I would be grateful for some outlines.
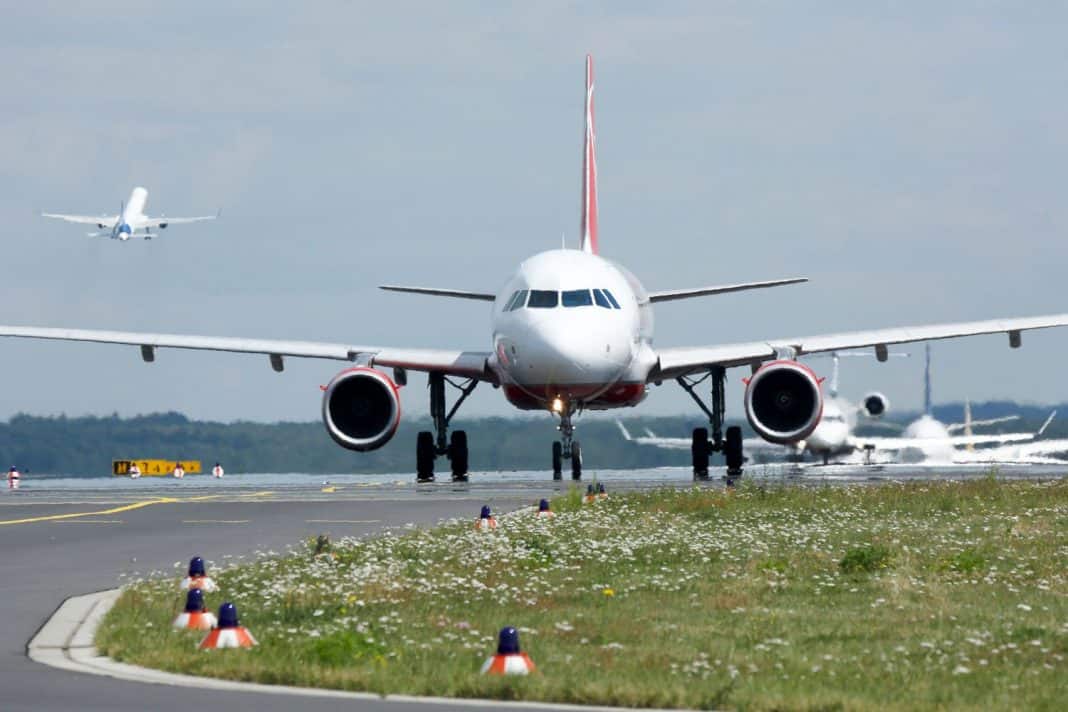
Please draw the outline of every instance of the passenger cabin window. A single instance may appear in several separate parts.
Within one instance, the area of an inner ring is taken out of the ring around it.
[[[591,297],[590,290],[586,289],[580,290],[570,290],[562,292],[562,305],[565,307],[573,307],[592,306],[593,302]]]
[[[554,308],[558,306],[559,300],[559,293],[555,291],[539,290],[530,290],[527,308]]]

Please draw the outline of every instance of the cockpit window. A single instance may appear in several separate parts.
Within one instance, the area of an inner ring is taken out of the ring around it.
[[[601,289],[592,289],[595,302],[597,306],[608,309],[612,309],[613,307]]]
[[[562,305],[565,307],[571,307],[592,306],[593,302],[591,297],[590,290],[586,289],[579,290],[570,290],[562,292]]]
[[[539,290],[530,290],[529,300],[527,304],[528,308],[554,308],[558,306],[559,300],[559,293],[555,291]]]
[[[602,290],[607,299],[612,305],[616,309],[621,309],[620,305],[612,294],[607,288]]]
[[[512,311],[521,308],[525,303],[528,290],[518,290],[513,295],[505,307],[504,311]]]

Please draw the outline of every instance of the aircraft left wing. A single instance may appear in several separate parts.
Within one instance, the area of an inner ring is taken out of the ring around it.
[[[219,215],[211,216],[181,217],[176,218],[162,217],[155,218],[147,217],[142,221],[140,226],[145,227],[165,228],[169,225],[192,223],[217,219]]]
[[[153,362],[157,348],[170,348],[217,351],[267,355],[274,370],[282,371],[284,357],[316,358],[365,363],[369,365],[400,368],[425,372],[439,372],[451,375],[489,381],[495,380],[492,372],[487,366],[488,352],[461,351],[378,347],[319,342],[150,333],[0,325],[0,337],[7,337],[133,345],[140,347],[143,360]]]
[[[659,436],[649,429],[645,428],[645,435],[633,436],[623,423],[617,419],[616,423],[625,440],[641,445],[655,446],[662,449],[681,450],[690,450],[692,446],[692,437],[667,437]],[[788,446],[771,443],[761,438],[745,438],[742,443],[746,451],[759,451],[780,453],[792,449]]]
[[[888,345],[999,333],[1008,333],[1011,346],[1019,346],[1021,331],[1068,326],[1068,313],[1047,316],[1015,318],[894,328],[713,346],[658,349],[658,368],[654,368],[649,377],[650,382],[706,370],[714,366],[730,367],[756,364],[779,357],[792,358],[807,354],[875,346],[877,355],[883,352]]]
[[[88,224],[102,226],[109,228],[113,228],[117,220],[117,216],[89,216],[61,214],[41,213],[41,217],[60,219],[68,222],[82,224]]]

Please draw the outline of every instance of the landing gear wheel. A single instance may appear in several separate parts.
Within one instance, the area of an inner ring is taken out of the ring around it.
[[[582,474],[582,462],[581,451],[579,443],[576,441],[572,443],[571,452],[571,462],[572,480],[581,480]]]
[[[434,480],[434,462],[436,455],[433,433],[426,431],[418,432],[417,439],[416,457],[417,475],[417,481],[422,482],[429,482]]]
[[[733,486],[742,475],[745,458],[743,451],[742,433],[740,426],[731,426],[726,429],[724,447],[727,470],[726,479],[728,486]]]
[[[709,475],[709,453],[710,451],[707,428],[695,428],[692,433],[692,443],[691,447],[693,471],[693,476],[694,480],[707,480]]]
[[[451,432],[449,451],[449,456],[451,463],[452,480],[455,482],[468,482],[468,454],[467,435],[465,431],[461,430]]]
[[[562,444],[558,441],[554,441],[552,444],[552,457],[553,479],[556,480],[562,480]]]

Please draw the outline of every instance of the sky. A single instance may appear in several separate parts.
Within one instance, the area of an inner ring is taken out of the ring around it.
[[[635,272],[650,290],[803,276],[810,284],[663,304],[657,308],[657,346],[712,344],[881,327],[1068,311],[1063,275],[1068,262],[1068,55],[1062,47],[1068,9],[1061,3],[642,2],[26,3],[0,2],[0,323],[488,350],[490,309],[483,303],[380,292],[375,285],[392,282],[496,292],[524,257],[578,239],[584,54],[596,57],[601,252]],[[319,417],[320,390],[340,364],[291,358],[284,373],[274,374],[265,357],[161,350],[154,364],[142,363],[136,347],[0,341],[0,414],[138,414],[169,409],[215,420],[312,420]],[[1023,348],[1010,351],[1004,335],[940,342],[934,347],[935,401],[1005,399],[1042,403],[1068,401],[1060,357],[1068,348],[1068,330],[1024,333]],[[124,243],[86,237],[84,227],[40,218],[38,212],[114,213],[136,184],[149,188],[148,214],[195,215],[224,211],[218,222],[169,228],[159,240]],[[851,359],[843,365],[842,393],[885,392],[894,408],[915,409],[922,403],[922,346],[911,359]],[[627,415],[699,413],[678,387],[668,383]],[[512,414],[500,392],[483,386],[464,407],[463,415]],[[414,374],[402,397],[406,416],[427,413],[425,378]],[[741,414],[742,371],[728,382],[728,410]]]

